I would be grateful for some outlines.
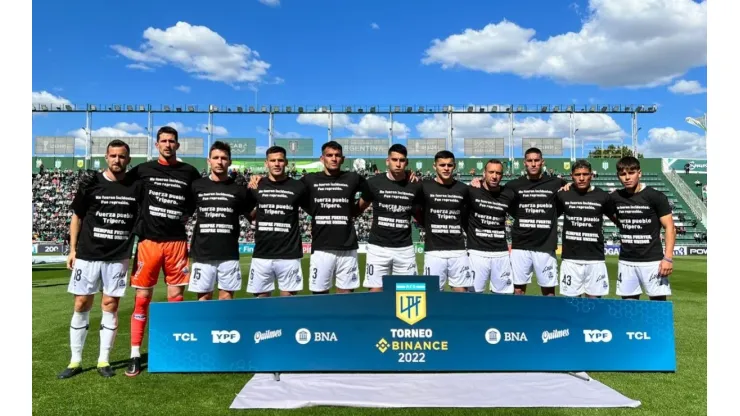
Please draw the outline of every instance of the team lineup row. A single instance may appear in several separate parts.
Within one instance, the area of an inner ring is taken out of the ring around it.
[[[106,377],[114,374],[107,361],[117,326],[117,306],[128,285],[128,265],[134,237],[138,237],[130,283],[137,291],[131,322],[131,360],[125,374],[135,377],[141,370],[140,348],[153,290],[163,269],[169,302],[182,301],[186,285],[202,300],[211,299],[217,282],[220,299],[232,299],[234,291],[241,289],[238,243],[240,214],[255,222],[255,244],[246,290],[258,296],[269,296],[277,284],[282,296],[294,295],[303,289],[302,252],[299,218],[301,208],[312,218],[309,290],[315,294],[328,293],[334,284],[337,293],[349,293],[361,286],[357,257],[358,244],[353,219],[372,205],[373,215],[363,286],[372,291],[382,290],[382,275],[417,274],[417,266],[411,236],[412,217],[426,231],[423,274],[440,276],[440,291],[447,283],[453,291],[484,291],[488,284],[492,292],[524,294],[534,272],[544,295],[554,295],[559,278],[561,295],[600,297],[609,291],[604,255],[603,216],[611,218],[623,234],[616,294],[625,298],[638,298],[644,290],[651,299],[663,300],[670,295],[669,277],[675,238],[668,199],[661,193],[640,183],[639,160],[625,157],[616,166],[623,189],[610,193],[590,186],[591,168],[585,160],[574,163],[571,183],[541,174],[544,160],[538,148],[525,152],[526,176],[500,186],[504,166],[494,159],[486,165],[483,179],[475,179],[470,186],[454,180],[455,156],[446,150],[435,155],[435,179],[420,181],[407,171],[407,153],[404,145],[392,145],[388,152],[387,172],[366,180],[355,172],[340,171],[344,160],[340,144],[331,141],[322,146],[323,172],[308,174],[297,180],[286,176],[286,150],[275,146],[266,151],[267,176],[253,176],[248,184],[227,175],[232,155],[228,144],[216,141],[207,154],[211,175],[203,178],[193,166],[177,161],[178,133],[169,126],[157,132],[158,160],[139,164],[126,173],[130,159],[128,145],[120,140],[109,143],[106,154],[107,170],[84,179],[72,203],[68,267],[72,270],[68,291],[75,295],[75,309],[70,328],[72,359],[60,378],[68,378],[80,372],[81,352],[89,325],[89,314],[95,293],[102,290],[101,352],[97,370]],[[564,215],[562,263],[559,277],[556,256],[558,216]],[[505,237],[506,214],[514,217],[511,254]],[[196,221],[188,254],[186,220],[194,214]],[[665,256],[660,240],[661,225],[667,231]]]

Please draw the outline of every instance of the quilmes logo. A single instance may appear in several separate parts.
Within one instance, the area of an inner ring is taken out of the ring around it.
[[[427,313],[426,294],[426,283],[396,283],[396,317],[410,325],[414,325],[424,319]]]
[[[607,343],[612,340],[612,335],[611,331],[607,330],[583,330],[585,342],[590,343],[595,343],[602,342]]]
[[[547,343],[549,341],[561,338],[564,338],[569,336],[569,329],[564,330],[543,331],[542,334],[542,341],[543,343]]]
[[[238,331],[234,330],[229,331],[225,330],[212,330],[211,332],[212,338],[212,342],[217,344],[220,343],[237,343],[240,339],[240,334]]]
[[[282,337],[282,329],[277,330],[269,330],[261,332],[255,332],[254,337],[254,341],[256,345],[262,341]]]

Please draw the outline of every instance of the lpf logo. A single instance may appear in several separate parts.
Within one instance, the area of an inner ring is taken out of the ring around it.
[[[426,287],[425,283],[396,283],[396,317],[410,325],[413,325],[426,318],[427,311],[426,296]]]
[[[602,342],[607,343],[612,340],[612,333],[608,330],[583,330],[585,342],[590,343],[595,343]]]
[[[223,330],[211,330],[212,338],[212,343],[237,343],[240,339],[240,332],[233,330],[229,331]]]

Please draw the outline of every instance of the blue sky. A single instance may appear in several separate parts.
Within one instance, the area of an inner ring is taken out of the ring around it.
[[[656,0],[531,1],[527,2],[464,1],[455,5],[447,1],[428,0],[421,9],[416,1],[338,1],[258,0],[197,2],[187,0],[175,2],[130,1],[123,3],[92,1],[65,2],[35,1],[33,17],[33,103],[115,104],[226,105],[402,105],[577,104],[657,104],[659,112],[638,117],[640,149],[649,157],[706,157],[704,132],[686,123],[686,116],[700,117],[706,110],[706,3],[678,0],[667,6]],[[631,127],[628,115],[593,115],[576,117],[578,155],[584,138],[586,150],[605,142],[630,144]],[[214,138],[256,138],[260,149],[267,145],[267,116],[214,116]],[[508,121],[492,114],[455,116],[455,151],[461,151],[463,137],[508,137]],[[405,143],[405,138],[446,137],[447,123],[443,115],[394,115],[394,142]],[[327,116],[280,115],[275,118],[276,137],[312,137],[317,148],[327,140]],[[515,149],[521,137],[557,137],[570,147],[567,117],[518,115],[515,122]],[[334,116],[334,137],[388,137],[388,114],[371,116]],[[97,113],[93,118],[93,136],[146,135],[147,116]],[[85,118],[82,114],[34,115],[33,136],[84,135]],[[153,125],[175,125],[183,137],[205,137],[206,115],[156,114]]]

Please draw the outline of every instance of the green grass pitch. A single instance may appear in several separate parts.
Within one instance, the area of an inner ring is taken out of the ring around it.
[[[110,359],[118,374],[110,379],[102,379],[95,370],[99,344],[100,300],[97,295],[91,315],[90,329],[83,354],[83,366],[87,371],[69,380],[57,380],[56,375],[69,363],[69,326],[73,305],[73,297],[66,292],[70,272],[60,266],[44,266],[33,268],[33,410],[35,414],[105,414],[109,415],[162,414],[216,415],[229,413],[228,407],[251,376],[247,374],[150,374],[145,371],[134,379],[123,375],[129,354],[129,325],[134,293],[130,288],[122,300],[119,313],[119,329]],[[642,402],[640,409],[437,409],[433,414],[470,415],[516,414],[521,415],[553,415],[632,414],[651,415],[707,414],[707,288],[707,257],[676,257],[672,279],[677,357],[677,372],[673,374],[636,373],[590,373],[593,377],[627,396]],[[290,411],[262,410],[248,413],[263,415],[281,414],[310,415],[428,415],[431,409],[371,409],[315,407]],[[617,257],[607,257],[612,294],[616,285]],[[165,288],[161,284],[155,290],[155,301],[165,301]],[[247,273],[251,257],[241,257],[243,273]],[[540,294],[534,283],[529,289],[528,295]],[[303,272],[308,273],[308,257],[303,257]],[[364,270],[365,255],[360,254],[360,270]],[[194,300],[194,295],[186,292],[186,300]],[[423,255],[418,255],[418,264],[423,265]],[[147,352],[146,337],[141,353]],[[247,297],[242,290],[236,297]]]

